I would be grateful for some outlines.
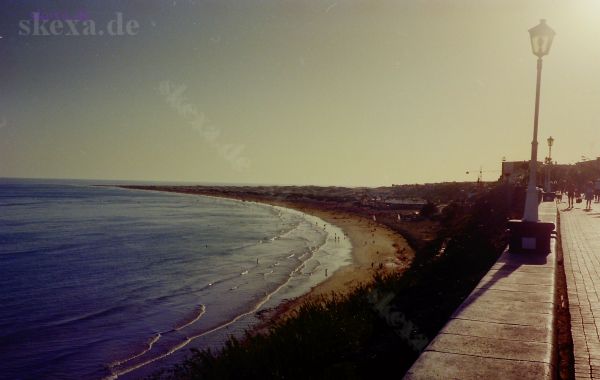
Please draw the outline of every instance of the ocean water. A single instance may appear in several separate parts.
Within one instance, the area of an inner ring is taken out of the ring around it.
[[[0,379],[136,379],[178,362],[193,348],[218,348],[229,335],[238,335],[257,321],[257,312],[304,293],[325,278],[325,268],[330,274],[351,261],[349,239],[334,240],[334,235],[343,236],[341,230],[318,219],[292,210],[260,204],[197,196],[93,186],[88,182],[46,181],[0,179]]]

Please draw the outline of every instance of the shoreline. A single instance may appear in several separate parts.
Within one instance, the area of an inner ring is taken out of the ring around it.
[[[326,283],[337,282],[338,273],[345,268],[352,269],[361,272],[368,272],[369,281],[378,269],[387,272],[394,272],[401,269],[407,263],[399,257],[403,248],[405,254],[412,251],[404,238],[392,230],[365,217],[341,211],[334,211],[285,202],[278,202],[280,206],[290,208],[311,215],[316,216],[331,224],[340,228],[350,240],[352,247],[351,254],[353,263],[341,268],[335,272],[326,280],[315,286],[311,291],[317,294],[325,294],[330,293],[324,289]],[[348,291],[363,279],[365,273],[356,273],[348,278],[344,289],[335,290],[343,294]],[[274,205],[276,203],[261,202]]]
[[[258,333],[267,333],[270,326],[278,321],[292,316],[305,302],[323,297],[330,297],[334,294],[344,296],[350,293],[358,286],[371,283],[376,272],[391,273],[402,272],[410,266],[414,257],[414,252],[405,239],[398,233],[383,225],[363,216],[343,211],[334,211],[322,208],[282,201],[269,202],[265,200],[259,202],[293,209],[311,215],[316,216],[331,224],[340,228],[350,240],[352,247],[351,251],[352,263],[342,267],[333,273],[325,280],[312,287],[308,292],[296,298],[284,301],[272,310],[266,312],[261,315],[263,323],[251,330]]]
[[[402,272],[410,266],[414,257],[414,251],[402,235],[386,226],[362,215],[328,208],[319,205],[273,199],[265,199],[251,195],[231,194],[206,194],[199,191],[189,191],[188,189],[166,188],[155,186],[141,188],[134,186],[117,186],[126,189],[148,190],[178,193],[253,202],[287,208],[320,218],[326,222],[340,228],[350,240],[352,246],[351,253],[352,263],[339,268],[325,279],[312,287],[307,293],[292,299],[282,301],[278,306],[261,312],[259,319],[264,322],[250,329],[254,332],[267,332],[270,325],[290,316],[306,301],[320,297],[329,297],[335,294],[343,296],[348,294],[359,285],[371,283],[376,272],[393,273]]]

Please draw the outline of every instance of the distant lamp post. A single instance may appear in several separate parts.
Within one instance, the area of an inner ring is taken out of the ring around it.
[[[547,140],[549,151],[548,157],[546,159],[546,183],[545,190],[547,193],[551,193],[552,191],[551,173],[552,157],[551,155],[554,139],[551,135]],[[551,200],[554,200],[553,196]]]
[[[510,252],[531,252],[548,253],[550,250],[550,236],[555,227],[553,223],[547,223],[539,222],[538,213],[538,209],[539,197],[537,187],[537,162],[539,105],[542,65],[542,57],[548,54],[554,37],[555,33],[546,23],[546,21],[542,19],[538,25],[529,30],[532,50],[533,54],[537,56],[537,73],[534,124],[530,163],[529,161],[529,181],[526,196],[524,213],[522,220],[513,220],[509,221],[509,228],[511,232],[510,241]]]

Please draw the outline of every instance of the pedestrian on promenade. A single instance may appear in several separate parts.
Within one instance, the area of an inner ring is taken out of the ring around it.
[[[599,203],[600,201],[600,178],[595,181],[595,199],[596,203]]]
[[[563,196],[566,195],[567,189],[566,180],[562,180],[559,184],[557,181],[557,187],[559,190],[557,196],[558,203],[562,203],[563,199]]]
[[[573,208],[573,206],[575,195],[576,190],[574,185],[572,184],[574,183],[569,183],[567,186],[568,206],[568,208]]]
[[[585,209],[586,211],[590,211],[591,209],[591,205],[592,201],[594,198],[594,183],[591,181],[589,181],[586,186],[585,189],[585,195],[586,205]]]

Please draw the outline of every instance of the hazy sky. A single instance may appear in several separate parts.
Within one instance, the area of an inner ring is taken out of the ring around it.
[[[485,181],[498,178],[501,159],[522,160],[529,159],[534,107],[536,57],[531,52],[528,30],[544,18],[557,33],[549,56],[544,59],[540,124],[540,161],[547,155],[546,137],[554,136],[553,158],[561,163],[577,162],[582,156],[600,157],[600,1],[475,1],[282,0],[70,1],[0,0],[0,176],[334,185],[385,185],[400,183],[474,180],[481,165]],[[70,15],[83,11],[101,30],[117,12],[139,24],[136,35],[113,36],[31,35],[18,24],[24,20],[32,24],[32,11],[52,16],[54,10]]]

